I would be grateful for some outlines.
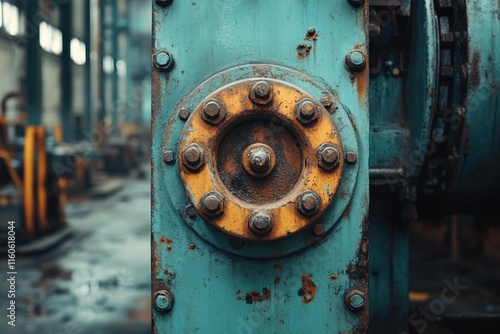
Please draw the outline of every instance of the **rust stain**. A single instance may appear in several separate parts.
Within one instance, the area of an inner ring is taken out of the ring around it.
[[[272,266],[276,269],[283,269],[283,264],[281,263],[276,263]]]
[[[299,289],[298,294],[301,298],[302,302],[307,304],[308,303],[312,302],[314,300],[317,289],[316,285],[309,274],[304,274],[301,276],[302,288]]]
[[[265,300],[269,300],[271,295],[271,291],[267,288],[263,288],[261,293],[255,290],[253,290],[248,293],[244,296],[241,295],[241,291],[239,289],[237,292],[238,295],[237,300],[242,300],[244,299],[247,304],[252,304],[255,302],[261,302]]]
[[[331,280],[337,280],[339,277],[339,275],[335,274],[331,274],[330,277]]]
[[[196,247],[197,246],[193,243],[192,243],[188,246],[189,250],[194,250]]]
[[[299,44],[296,49],[298,58],[301,59],[305,58],[305,57],[309,56],[310,52],[312,48],[312,45],[304,44]]]
[[[317,32],[316,33],[315,31],[313,35],[309,35],[307,32],[306,35],[304,39],[305,40],[312,41],[316,41],[318,37],[319,36]]]
[[[165,244],[166,244],[167,248],[167,252],[168,251],[170,252],[172,248],[173,242],[173,241],[162,236],[161,235],[160,240],[161,242]]]
[[[276,284],[280,283],[280,277],[279,276],[275,276],[274,281],[275,285]]]
[[[474,88],[477,91],[479,87],[481,81],[480,62],[481,58],[481,54],[479,50],[478,50],[474,52],[472,64],[471,69],[471,81]]]

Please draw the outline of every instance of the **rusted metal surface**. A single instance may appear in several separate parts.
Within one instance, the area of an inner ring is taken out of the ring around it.
[[[298,294],[301,298],[302,302],[306,304],[313,302],[314,299],[316,295],[317,289],[316,285],[309,274],[302,274],[301,279],[302,287],[299,289]]]

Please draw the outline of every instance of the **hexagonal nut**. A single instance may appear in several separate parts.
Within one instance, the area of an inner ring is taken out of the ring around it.
[[[295,114],[297,119],[301,124],[305,125],[309,125],[317,121],[319,117],[319,106],[315,102],[307,98],[300,101],[296,104],[295,110]]]
[[[248,219],[248,225],[253,234],[259,236],[263,236],[267,234],[272,230],[274,222],[273,221],[273,217],[270,212],[261,210],[256,211],[252,212]]]
[[[217,125],[221,123],[227,116],[227,112],[221,102],[215,99],[209,99],[204,105],[202,115],[203,119],[208,123],[213,125]]]
[[[252,101],[256,104],[261,105],[265,105],[272,101],[273,97],[273,91],[272,86],[269,82],[261,80],[261,81],[254,83],[250,89],[249,96]]]
[[[221,215],[224,211],[224,197],[217,191],[210,191],[203,196],[201,200],[201,209],[205,215],[206,215],[210,218],[215,218]]]
[[[165,290],[160,290],[154,294],[153,299],[154,305],[157,310],[161,312],[165,312],[170,311],[173,305],[174,299],[174,297],[169,291]]]
[[[185,167],[192,172],[197,171],[205,164],[204,150],[200,145],[196,143],[192,143],[184,148],[182,152],[182,162]]]
[[[328,172],[332,171],[337,168],[340,163],[340,152],[337,146],[329,143],[324,143],[317,149],[316,153],[318,158],[318,163],[319,167]]]
[[[318,213],[320,209],[321,201],[320,197],[314,192],[310,190],[304,192],[297,198],[296,205],[297,210],[305,217],[311,217]]]
[[[356,290],[352,290],[346,295],[345,300],[346,303],[349,309],[353,311],[359,311],[363,309],[365,305],[366,301],[365,299],[365,295],[362,291]]]

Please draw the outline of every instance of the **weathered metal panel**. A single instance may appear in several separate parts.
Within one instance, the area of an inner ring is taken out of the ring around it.
[[[368,301],[355,312],[344,302],[348,293],[355,289],[367,295],[368,142],[368,70],[363,70],[357,75],[347,70],[345,58],[354,48],[367,53],[367,8],[354,8],[346,1],[333,2],[324,0],[315,2],[293,1],[176,1],[165,7],[153,5],[153,51],[167,50],[176,63],[167,71],[154,70],[152,74],[152,270],[153,293],[166,289],[174,297],[173,305],[168,305],[168,295],[161,295],[153,312],[153,324],[155,333],[365,333],[368,325]],[[239,244],[205,224],[202,218],[186,206],[191,204],[184,191],[180,175],[177,151],[184,125],[180,106],[193,110],[210,93],[235,81],[253,78],[271,78],[287,82],[309,93],[318,101],[325,94],[333,97],[339,108],[331,116],[338,127],[345,151],[354,150],[357,156],[344,170],[341,183],[330,207],[318,221],[327,233],[309,230],[277,241]],[[312,27],[318,34],[312,38],[305,34]],[[163,308],[170,308],[167,312],[158,311]]]

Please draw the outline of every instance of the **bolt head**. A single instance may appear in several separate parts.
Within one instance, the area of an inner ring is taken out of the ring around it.
[[[172,308],[174,299],[173,295],[168,291],[164,290],[162,290],[155,293],[154,298],[155,307],[158,311],[163,312],[169,311]]]
[[[353,311],[359,311],[363,309],[365,304],[365,294],[362,292],[358,290],[351,290],[346,296],[346,303],[349,308]]]
[[[182,161],[184,166],[189,170],[193,172],[198,171],[205,164],[204,151],[202,147],[198,144],[194,143],[187,146],[182,152]]]
[[[327,96],[323,96],[320,100],[320,102],[323,106],[325,109],[330,110],[333,106],[333,102],[331,98]]]
[[[214,99],[211,99],[205,103],[202,115],[203,119],[208,123],[212,124],[213,125],[217,125],[222,122],[223,119],[227,116],[227,112],[219,101]]]
[[[249,93],[250,98],[255,104],[262,105],[268,104],[272,100],[273,96],[272,95],[273,91],[272,90],[272,86],[266,81],[258,81],[252,85],[250,91],[250,95]]]
[[[253,234],[259,236],[263,236],[267,234],[272,230],[273,226],[273,219],[272,214],[266,211],[255,211],[248,217],[248,223],[249,227]]]
[[[172,151],[171,150],[169,150],[165,152],[164,151],[163,158],[166,163],[172,163],[174,160],[174,155]]]
[[[298,197],[296,204],[297,209],[303,216],[307,217],[311,217],[315,215],[319,211],[321,202],[320,198],[314,191],[307,190]]]
[[[296,117],[303,125],[308,125],[314,123],[319,117],[319,109],[315,102],[309,99],[304,99],[298,102],[295,109]]]
[[[201,209],[207,216],[211,218],[215,218],[219,216],[223,213],[224,209],[224,199],[222,195],[217,191],[212,191],[207,193],[202,197],[201,202]]]
[[[366,0],[348,0],[349,4],[350,4],[354,7],[359,7],[364,5],[365,1]]]
[[[324,226],[322,224],[318,224],[314,226],[313,230],[315,235],[317,236],[321,236],[325,233]]]
[[[262,172],[268,170],[271,166],[271,154],[264,148],[258,148],[256,149],[251,151],[250,156],[250,165],[252,169],[256,172]]]
[[[357,154],[353,152],[348,152],[346,156],[346,159],[347,163],[351,164],[355,164],[357,161]]]
[[[315,35],[316,33],[316,32],[315,28],[309,28],[307,32],[307,35],[311,37]]]
[[[181,119],[185,121],[189,118],[190,112],[187,108],[181,108],[179,112],[179,116]]]
[[[155,67],[159,70],[163,71],[167,71],[171,69],[172,68],[174,64],[174,60],[171,54],[165,50],[158,50],[160,51],[156,51],[153,55],[153,63]]]
[[[362,52],[358,50],[354,50],[349,53],[346,57],[346,64],[349,69],[350,70],[354,72],[358,72],[362,71],[365,67],[366,63],[366,58],[363,52]]]
[[[322,169],[328,172],[332,171],[337,168],[340,162],[340,155],[338,147],[332,144],[328,143],[324,143],[317,149],[318,164]]]

